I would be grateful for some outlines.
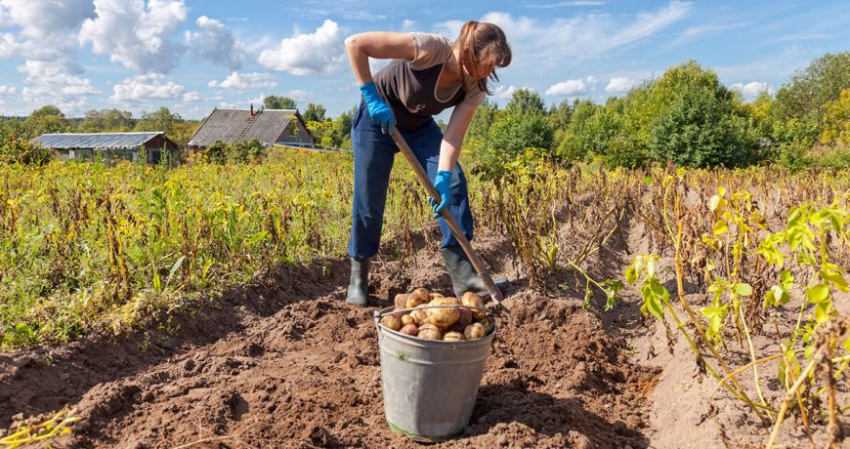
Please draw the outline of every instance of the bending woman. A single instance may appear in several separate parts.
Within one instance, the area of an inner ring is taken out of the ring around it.
[[[498,80],[494,68],[508,66],[511,61],[511,50],[501,29],[493,24],[471,21],[464,24],[455,43],[437,34],[417,33],[367,32],[346,38],[345,45],[354,74],[359,84],[363,99],[353,119],[351,133],[354,156],[354,194],[352,210],[352,227],[348,251],[352,266],[347,302],[359,305],[367,304],[368,274],[371,258],[378,252],[390,173],[397,148],[389,133],[401,132],[440,194],[440,198],[429,198],[435,215],[447,207],[458,222],[467,239],[473,238],[473,221],[468,198],[466,177],[457,161],[466,132],[477,108],[489,93],[488,80]],[[487,289],[441,216],[438,220],[443,236],[441,250],[457,297],[468,291],[483,291]],[[433,117],[448,108],[454,108],[444,135]],[[369,57],[394,60],[372,78]]]

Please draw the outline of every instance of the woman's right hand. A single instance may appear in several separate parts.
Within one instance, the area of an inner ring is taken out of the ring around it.
[[[378,93],[377,88],[374,82],[369,82],[359,86],[363,95],[369,115],[373,122],[380,125],[384,134],[391,134],[395,126],[396,122],[391,109]]]

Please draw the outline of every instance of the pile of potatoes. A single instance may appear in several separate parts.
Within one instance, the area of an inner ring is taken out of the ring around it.
[[[480,296],[471,292],[465,293],[460,300],[451,297],[447,297],[435,292],[430,292],[424,288],[418,288],[409,293],[396,295],[394,302],[396,310],[415,309],[407,312],[397,312],[383,317],[379,323],[385,327],[403,334],[427,340],[458,341],[473,340],[481,338],[489,334],[494,328],[492,322],[486,315],[485,310],[470,307],[484,307],[484,302]],[[428,306],[438,306],[440,305],[458,305],[464,307],[424,308]]]

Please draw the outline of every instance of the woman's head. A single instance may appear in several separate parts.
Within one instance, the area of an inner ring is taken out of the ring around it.
[[[506,67],[510,64],[512,56],[510,47],[502,30],[494,24],[469,21],[464,24],[455,43],[459,51],[459,65],[462,76],[468,81],[477,85],[484,92],[491,93],[487,85],[488,78],[498,82],[498,77],[495,72],[495,67]]]

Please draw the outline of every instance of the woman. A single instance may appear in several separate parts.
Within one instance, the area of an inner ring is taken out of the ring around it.
[[[473,239],[473,222],[468,200],[466,179],[457,161],[465,134],[477,108],[489,93],[488,79],[498,80],[494,68],[508,66],[511,61],[511,50],[501,29],[493,24],[471,21],[464,24],[455,43],[439,35],[422,33],[369,32],[348,37],[344,43],[363,98],[352,122],[352,141],[354,156],[354,191],[351,234],[348,251],[352,266],[347,302],[366,306],[370,260],[378,251],[389,178],[397,147],[388,133],[400,132],[440,193],[440,199],[429,199],[435,214],[447,208],[457,220],[467,239]],[[487,290],[444,220],[438,219],[443,235],[441,249],[457,298],[467,291]],[[454,107],[444,136],[432,117],[450,107]],[[373,78],[369,66],[370,58],[394,60]]]

